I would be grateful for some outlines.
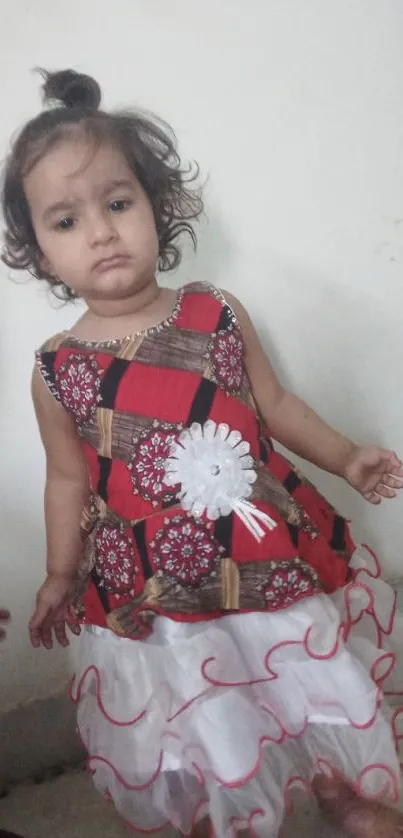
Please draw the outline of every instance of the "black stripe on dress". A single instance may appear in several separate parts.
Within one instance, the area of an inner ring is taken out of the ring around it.
[[[91,573],[91,578],[95,587],[105,613],[108,614],[110,613],[111,609],[109,605],[108,595],[106,591],[100,584],[100,579],[95,569],[93,569]]]
[[[233,513],[219,518],[214,522],[214,537],[224,549],[226,557],[231,557],[232,551],[233,520],[234,515]]]
[[[54,365],[56,357],[56,353],[53,351],[48,352],[46,351],[44,352],[38,352],[36,357],[39,366],[41,370],[44,374],[46,378],[48,377],[54,381]]]
[[[138,549],[145,579],[147,580],[151,578],[154,574],[149,560],[146,543],[146,528],[145,521],[141,521],[134,525],[132,529],[135,541]]]
[[[291,496],[295,490],[301,485],[301,480],[298,476],[294,471],[290,471],[283,483],[284,487]]]
[[[344,519],[340,515],[336,515],[334,520],[332,537],[330,544],[331,548],[336,552],[340,552],[341,553],[345,552],[346,547],[345,536],[345,531],[346,523]]]
[[[58,402],[61,403],[60,395],[55,380],[55,371],[54,369],[56,357],[56,352],[52,351],[50,352],[37,352],[36,357],[37,365],[41,375],[49,390],[49,391]]]
[[[260,461],[264,464],[268,464],[268,453],[267,448],[263,439],[260,436],[259,441],[259,457]]]
[[[259,441],[259,459],[262,464],[267,464],[268,460],[268,452],[267,445],[264,438],[263,433],[262,424],[259,418],[257,416],[256,421],[257,436]]]
[[[190,410],[187,423],[189,426],[194,422],[200,423],[202,425],[208,420],[217,389],[217,385],[208,379],[202,378],[196,393],[192,404]]]
[[[298,548],[298,544],[299,528],[296,526],[289,523],[287,523],[287,525],[292,542],[295,548]]]
[[[233,315],[231,310],[228,305],[223,305],[221,312],[220,317],[215,330],[216,332],[221,331],[227,331],[231,329],[233,325]]]
[[[105,372],[102,378],[100,391],[101,399],[101,406],[104,408],[113,409],[115,406],[115,401],[119,386],[124,375],[130,364],[129,360],[118,358],[114,358],[108,369]]]
[[[108,498],[108,481],[110,474],[112,466],[112,459],[98,455],[99,473],[99,478],[97,488],[97,493],[107,504]]]

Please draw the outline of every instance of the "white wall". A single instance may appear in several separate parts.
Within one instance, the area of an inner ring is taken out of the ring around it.
[[[98,0],[8,0],[0,10],[0,154],[5,151],[10,133],[38,110],[38,80],[29,70],[38,65],[55,69],[71,65],[95,75],[103,85],[107,107],[136,103],[159,112],[176,127],[184,154],[196,156],[209,180],[207,191],[209,223],[203,233],[197,260],[189,261],[181,276],[210,279],[236,292],[248,307],[284,380],[344,432],[361,441],[371,440],[403,451],[402,398],[403,339],[401,329],[403,305],[403,7],[400,0],[132,0],[120,0],[104,5]],[[0,421],[1,457],[1,599],[16,612],[8,645],[1,648],[1,706],[53,690],[63,677],[68,661],[63,655],[30,654],[25,624],[43,571],[44,549],[41,504],[44,464],[30,403],[29,381],[33,350],[45,336],[72,322],[74,310],[56,311],[34,284],[12,284],[2,267],[0,354],[1,398]],[[318,474],[318,481],[384,557],[390,572],[401,573],[403,549],[401,530],[403,500],[374,511],[333,478]]]

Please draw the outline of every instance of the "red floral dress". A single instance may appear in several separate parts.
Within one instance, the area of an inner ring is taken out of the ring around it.
[[[244,364],[244,345],[235,315],[219,291],[203,283],[185,286],[179,293],[172,315],[157,327],[124,339],[95,343],[84,342],[64,333],[53,338],[37,353],[38,366],[50,391],[76,422],[88,464],[92,491],[89,505],[83,516],[82,588],[75,609],[80,620],[132,637],[147,635],[156,613],[184,622],[212,619],[234,612],[277,611],[318,593],[335,591],[349,580],[349,563],[354,547],[345,521],[285,458],[274,451],[269,432],[260,420]],[[196,423],[202,427],[208,420],[226,424],[248,443],[257,477],[249,500],[256,508],[268,513],[277,525],[258,541],[234,512],[211,522],[204,513],[198,518],[181,508],[177,486],[166,485],[166,461],[182,430]]]

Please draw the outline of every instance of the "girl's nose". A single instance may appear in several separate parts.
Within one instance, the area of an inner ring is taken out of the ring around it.
[[[107,244],[114,240],[117,236],[111,217],[98,212],[97,215],[92,218],[89,224],[89,238],[91,245],[103,244]]]

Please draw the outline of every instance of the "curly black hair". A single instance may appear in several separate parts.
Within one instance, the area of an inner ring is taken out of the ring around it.
[[[17,137],[7,160],[1,187],[1,201],[5,224],[4,247],[1,257],[5,264],[14,269],[26,269],[35,278],[47,281],[58,298],[67,301],[75,298],[76,294],[63,283],[41,268],[41,253],[36,238],[24,189],[24,179],[40,159],[59,142],[78,130],[96,147],[106,141],[121,151],[149,199],[153,210],[159,244],[158,270],[166,272],[177,267],[182,259],[178,240],[182,233],[189,235],[195,249],[197,243],[193,223],[204,210],[200,190],[193,184],[199,173],[198,166],[182,167],[173,132],[167,124],[156,117],[139,111],[106,112],[100,109],[101,91],[97,82],[91,77],[69,70],[52,73],[40,70],[44,80],[43,89],[44,102],[54,105],[28,122]]]

